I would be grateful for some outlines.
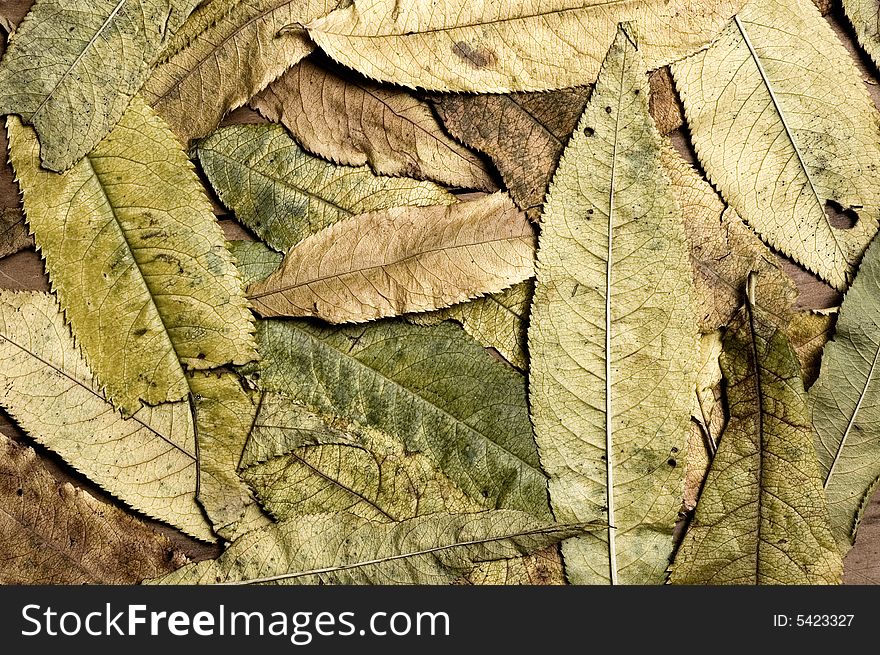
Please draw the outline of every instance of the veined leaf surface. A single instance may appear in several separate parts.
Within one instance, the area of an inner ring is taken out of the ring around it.
[[[213,536],[196,502],[197,470],[196,450],[189,405],[185,402],[142,408],[129,419],[124,419],[100,390],[74,343],[60,310],[51,295],[42,293],[0,291],[0,404],[31,437],[55,452],[97,484],[132,507],[151,517],[167,522],[200,539],[213,541]]]
[[[347,513],[317,514],[286,521],[249,533],[233,544],[216,560],[189,565],[153,582],[164,584],[259,583],[312,584],[449,584],[481,562],[513,558],[541,549],[590,528],[583,525],[557,525],[521,512],[506,510],[495,510],[471,514],[437,513],[393,523],[374,522]]]
[[[490,3],[472,3],[465,0],[417,0],[401,4],[393,0],[362,0],[339,9],[307,25],[310,37],[335,60],[372,78],[412,87],[443,90],[497,93],[557,89],[595,82],[603,57],[614,38],[618,23],[627,21],[642,51],[646,69],[655,68],[704,48],[744,3],[740,0],[714,0],[699,3],[692,0],[643,0],[610,3],[604,0],[508,0]]]
[[[847,288],[852,271],[877,228],[880,211],[880,118],[852,61],[836,35],[809,0],[772,0],[748,3],[711,48],[671,67],[681,95],[695,149],[710,179],[740,216],[769,244],[841,290]],[[826,204],[857,212],[859,219],[851,229],[835,228],[826,214]]]
[[[11,118],[9,122],[10,156],[23,191],[25,212],[54,289],[84,355],[110,400],[127,413],[135,412],[142,402],[152,404],[183,399],[190,392],[183,369],[206,369],[229,363],[242,364],[254,359],[253,325],[236,270],[208,201],[186,156],[163,122],[141,100],[135,99],[116,127],[98,147],[63,176],[40,169],[35,132]]]
[[[0,66],[0,114],[18,113],[39,134],[41,163],[56,172],[68,169],[96,146],[121,118],[129,102],[143,84],[163,44],[176,30],[198,2],[193,0],[38,0],[16,31]]]
[[[859,42],[877,66],[880,61],[880,22],[878,22],[878,12],[880,12],[880,4],[875,0],[842,0],[844,12],[855,30]]]
[[[280,125],[240,125],[220,129],[199,144],[198,157],[213,187],[224,204],[235,212],[237,218],[274,249],[284,252],[306,237],[342,219],[363,213],[400,206],[448,205],[456,202],[456,198],[436,184],[409,179],[377,176],[367,167],[338,166],[309,155],[300,148]]]
[[[536,286],[529,327],[530,403],[542,465],[549,476],[551,507],[560,521],[607,521],[608,530],[562,543],[567,575],[572,583],[662,583],[673,546],[672,531],[681,502],[685,453],[699,351],[691,297],[693,292],[682,219],[668,178],[660,168],[661,139],[648,112],[648,86],[644,63],[630,37],[622,28],[609,52],[590,101],[562,157],[545,204],[539,247]]]
[[[409,312],[431,311],[475,297],[498,292],[533,276],[535,235],[531,225],[506,194],[499,192],[482,198],[445,206],[421,207],[402,207],[364,214],[340,221],[306,238],[288,251],[279,269],[247,290],[253,308],[264,316],[315,316],[333,323],[362,322]]]
[[[727,385],[730,417],[697,504],[696,512],[675,558],[670,581],[679,584],[838,584],[841,578],[842,562],[831,532],[801,379],[799,363],[783,331],[776,326],[772,317],[756,306],[753,287],[747,294],[747,303],[724,336],[721,364]]]

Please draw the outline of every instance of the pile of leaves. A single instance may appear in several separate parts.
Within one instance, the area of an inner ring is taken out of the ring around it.
[[[626,584],[836,584],[880,472],[880,244],[871,244],[880,224],[880,118],[852,55],[811,0],[641,0],[625,3],[426,0],[41,0],[0,5],[9,40],[0,63],[0,114],[6,114],[9,160],[20,195],[0,215],[0,258],[33,245],[42,257],[51,292],[0,290],[0,405],[24,434],[120,501],[112,504],[56,479],[33,449],[0,435],[0,521],[3,582]],[[879,0],[843,0],[847,18],[867,56],[880,56]],[[212,558],[191,562],[138,514],[217,547]],[[805,312],[791,270],[839,302],[839,311]]]

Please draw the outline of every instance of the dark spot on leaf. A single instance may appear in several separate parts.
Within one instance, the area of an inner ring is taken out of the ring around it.
[[[204,353],[198,353],[197,358],[197,359],[202,360],[203,360],[206,358],[206,354]]]
[[[455,55],[466,62],[474,68],[481,69],[489,67],[495,64],[496,58],[495,52],[483,46],[472,47],[469,43],[463,41],[457,41],[454,45],[452,50]]]
[[[584,135],[588,137],[590,137],[594,136],[595,132],[594,128],[589,127],[585,127],[583,131]]]
[[[132,333],[136,336],[142,336],[148,332],[148,328],[140,328],[136,330]]]
[[[825,212],[831,226],[838,229],[852,229],[858,223],[859,216],[855,208],[862,209],[859,205],[852,207],[845,208],[838,203],[832,200],[827,200],[825,204]]]
[[[21,497],[23,494],[24,493],[22,488],[18,488],[16,492],[17,496]]]
[[[610,106],[606,106],[605,108],[605,112],[609,114],[612,112],[612,107]]]
[[[489,497],[489,493],[488,490],[482,490],[482,492],[481,493],[484,498],[488,498]]]
[[[679,449],[676,447],[672,447],[671,449],[671,453],[675,454],[679,452]]]
[[[667,463],[669,466],[674,467],[677,465],[677,461],[673,458],[670,458],[667,462]]]
[[[634,95],[639,95],[640,93],[640,89],[634,89]]]

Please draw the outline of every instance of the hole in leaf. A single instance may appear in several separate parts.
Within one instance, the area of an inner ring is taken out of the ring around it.
[[[585,127],[583,131],[584,135],[588,137],[592,137],[595,133],[594,129],[590,127]]]
[[[854,208],[845,208],[838,203],[832,200],[827,200],[825,204],[825,212],[831,226],[837,229],[852,229],[857,223],[859,219],[859,215]]]

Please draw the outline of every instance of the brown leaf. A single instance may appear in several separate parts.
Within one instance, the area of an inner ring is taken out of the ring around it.
[[[497,193],[475,200],[446,206],[400,207],[363,214],[338,222],[306,238],[290,250],[278,270],[266,279],[250,287],[248,295],[254,308],[264,316],[316,316],[334,323],[366,321],[409,312],[428,311],[500,290],[532,277],[535,239],[531,225],[505,194]]]
[[[172,546],[171,542],[138,519],[74,486],[57,480],[41,463],[33,449],[22,446],[0,434],[0,533],[3,537],[0,541],[0,584],[134,584],[146,578],[171,572],[186,563],[186,557]]]
[[[496,189],[489,172],[479,157],[446,135],[428,104],[399,87],[382,86],[333,66],[331,62],[310,59],[302,61],[250,101],[250,105],[271,121],[283,123],[304,148],[315,154],[340,164],[357,166],[367,164],[378,174],[434,180],[453,187],[491,191]]]
[[[545,93],[518,93],[503,95],[482,95],[448,94],[434,96],[433,101],[439,115],[448,131],[463,143],[489,155],[499,171],[512,198],[533,220],[538,220],[546,191],[562,152],[590,96],[591,87],[578,87]]]
[[[817,379],[823,350],[830,337],[836,321],[837,312],[816,313],[808,312],[796,312],[792,316],[786,329],[787,335],[801,365],[804,386],[808,389]]]
[[[682,105],[675,89],[671,74],[668,67],[663,67],[652,72],[649,76],[650,93],[649,98],[649,111],[653,118],[657,127],[661,134],[666,134],[682,127],[684,123],[684,114]]]

